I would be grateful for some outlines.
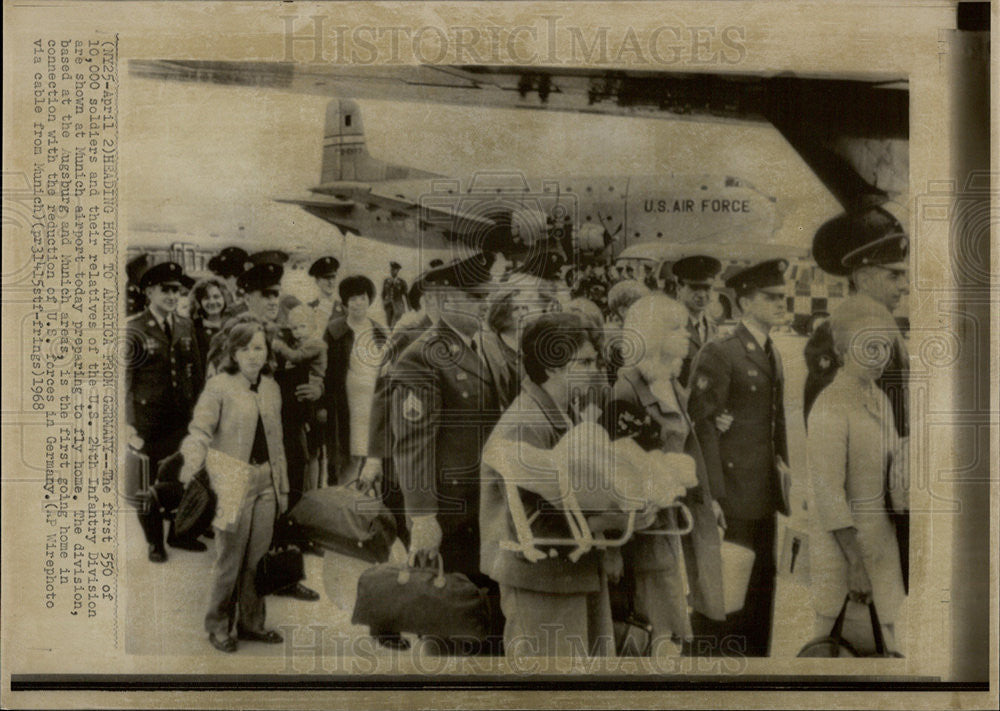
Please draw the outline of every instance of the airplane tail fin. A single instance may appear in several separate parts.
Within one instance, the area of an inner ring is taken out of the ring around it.
[[[321,184],[345,181],[358,182],[374,182],[434,177],[441,177],[435,174],[405,166],[389,164],[370,155],[367,149],[360,109],[355,101],[344,99],[335,99],[328,104],[326,112],[321,171]]]

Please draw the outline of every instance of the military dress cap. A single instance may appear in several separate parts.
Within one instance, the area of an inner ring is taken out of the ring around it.
[[[186,274],[182,274],[180,278],[180,282],[183,288],[189,291],[191,290],[196,282],[193,278]]]
[[[401,269],[401,264],[395,261],[390,261],[389,265],[391,270],[392,269]]]
[[[788,261],[783,259],[775,259],[759,263],[737,273],[726,280],[725,285],[741,295],[754,290],[778,289],[783,290],[785,286],[784,274],[788,267]]]
[[[860,247],[844,255],[841,262],[845,268],[852,271],[864,266],[879,266],[902,270],[906,270],[906,263],[909,239],[904,235],[892,234],[881,238]]]
[[[428,268],[433,269],[441,266],[445,263],[442,259],[436,258],[429,261]]]
[[[672,273],[679,280],[687,284],[696,284],[711,285],[714,280],[722,269],[722,265],[719,260],[709,256],[701,255],[693,255],[680,259],[672,265]]]
[[[882,207],[877,206],[861,211],[845,213],[833,218],[822,225],[816,233],[813,240],[812,255],[817,264],[824,272],[837,276],[847,276],[856,268],[865,264],[855,262],[853,257],[849,264],[844,261],[848,256],[867,246],[889,237],[906,238],[905,231],[898,219]],[[886,253],[887,257],[898,256],[899,244],[889,252],[897,251],[897,255]],[[905,245],[902,258],[895,261],[905,261]]]
[[[227,247],[218,254],[210,259],[207,266],[209,270],[218,276],[225,278],[237,276],[243,272],[249,255],[246,251],[238,247]]]
[[[314,261],[308,271],[309,276],[316,278],[325,278],[336,275],[340,267],[339,260],[332,256],[324,256]]]
[[[241,274],[237,280],[237,286],[246,293],[277,287],[280,283],[283,273],[282,265],[268,262],[254,266]]]
[[[251,266],[258,266],[266,264],[271,264],[280,266],[289,260],[289,254],[280,250],[262,250],[249,255],[248,261]]]
[[[180,264],[171,261],[167,261],[152,266],[145,270],[140,279],[139,286],[143,289],[156,285],[167,283],[175,283],[179,285],[182,283],[183,274],[183,270]]]
[[[424,290],[428,287],[452,287],[462,289],[468,289],[477,287],[489,282],[491,278],[490,270],[496,257],[490,253],[478,252],[469,257],[457,259],[427,271],[423,276],[422,281]]]
[[[138,284],[144,271],[148,268],[148,255],[143,253],[128,261],[126,265],[127,280],[129,284]]]

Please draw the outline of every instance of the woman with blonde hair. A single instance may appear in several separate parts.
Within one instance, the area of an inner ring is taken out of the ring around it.
[[[194,409],[187,436],[179,448],[185,460],[179,477],[186,483],[204,466],[219,500],[214,521],[217,556],[213,567],[209,607],[204,620],[210,643],[222,652],[236,652],[237,639],[275,644],[283,642],[281,635],[265,628],[265,600],[256,593],[254,578],[257,565],[270,547],[276,516],[287,508],[288,484],[282,434],[280,389],[269,373],[271,354],[263,323],[251,318],[235,324],[227,332],[218,374],[208,380]]]
[[[660,512],[650,534],[639,530],[624,549],[626,588],[632,590],[634,611],[648,620],[653,626],[653,654],[669,652],[667,644],[672,638],[688,641],[693,637],[687,606],[689,602],[696,613],[717,620],[725,619],[717,522],[721,517],[721,508],[712,500],[703,456],[687,412],[687,391],[677,382],[688,347],[687,311],[680,303],[665,295],[655,293],[638,299],[628,310],[623,326],[624,362],[613,390],[613,403],[624,401],[645,411],[658,435],[654,446],[663,452],[682,453],[694,459],[698,485],[688,491],[683,501],[691,513],[693,524],[691,532],[685,536],[656,534],[655,529],[678,529],[677,513],[670,508]],[[691,600],[685,598],[685,567]]]
[[[843,365],[832,382],[819,394],[811,410],[807,440],[808,464],[814,496],[813,522],[814,534],[811,538],[811,589],[818,635],[828,635],[842,607],[847,606],[842,636],[861,654],[874,651],[875,645],[868,604],[875,604],[886,642],[892,649],[894,624],[905,597],[899,551],[889,509],[906,507],[905,457],[895,429],[891,404],[876,383],[890,359],[896,326],[889,318],[859,308],[841,307],[829,319],[835,350]]]

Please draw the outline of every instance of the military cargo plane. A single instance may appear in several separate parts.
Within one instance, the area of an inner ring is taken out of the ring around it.
[[[347,97],[679,120],[770,125],[777,129],[844,208],[905,201],[908,190],[908,86],[905,76],[828,77],[724,71],[684,72],[680,71],[614,70],[598,67],[462,65],[351,67],[280,62],[139,61],[130,63],[130,72],[139,77],[273,88],[336,97],[328,110],[321,182],[306,194],[282,198],[354,234],[399,243],[436,248],[500,233],[501,242],[527,239],[521,232],[547,229],[564,239],[573,234],[579,247],[604,245],[611,257],[632,244],[657,240],[691,242],[710,241],[737,228],[752,242],[767,242],[775,226],[775,200],[737,177],[669,175],[582,178],[481,174],[457,180],[381,161],[368,154],[357,108]],[[564,224],[575,214],[579,224]]]

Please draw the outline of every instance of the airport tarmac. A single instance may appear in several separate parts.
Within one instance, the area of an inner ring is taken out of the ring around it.
[[[123,553],[127,562],[126,573],[118,588],[122,592],[125,650],[132,654],[161,656],[220,655],[208,642],[203,623],[214,554],[214,541],[208,541],[209,550],[201,553],[168,548],[168,562],[161,564],[150,563],[146,557],[146,546],[135,515],[123,513]],[[776,590],[774,631],[772,637],[772,658],[793,657],[805,642],[815,636],[809,594],[802,577],[789,575],[783,556],[795,535],[808,532],[808,487],[805,480],[804,428],[800,412],[805,369],[802,351],[806,339],[792,335],[778,335],[774,338],[783,360],[786,379],[786,414],[793,481],[791,517],[779,517],[778,546],[779,573]],[[354,649],[364,656],[399,654],[376,646],[369,637],[367,627],[350,624],[358,578],[370,564],[327,551],[323,557],[305,555],[305,584],[321,593],[321,599],[312,603],[273,595],[267,598],[267,625],[293,637],[295,646],[309,646],[315,625],[324,630],[324,655],[337,654],[339,649]],[[286,646],[243,642],[237,656],[280,656],[286,654]],[[405,554],[397,541],[392,558],[401,561]],[[802,574],[804,558],[800,548],[797,570]],[[407,655],[425,653],[418,644]],[[295,651],[297,655],[313,655],[308,649]]]

